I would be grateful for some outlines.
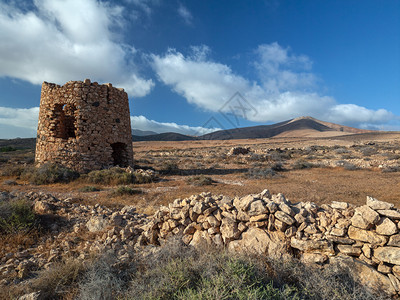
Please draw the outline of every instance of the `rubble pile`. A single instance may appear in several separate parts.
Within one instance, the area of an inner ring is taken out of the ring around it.
[[[222,247],[235,252],[255,253],[273,258],[284,259],[290,257],[298,258],[305,263],[323,267],[329,264],[338,264],[348,266],[350,273],[363,284],[375,290],[382,290],[391,295],[400,294],[400,211],[392,204],[368,197],[365,206],[354,207],[345,202],[335,202],[318,206],[311,202],[292,203],[282,194],[271,195],[267,189],[260,193],[233,198],[222,195],[214,195],[206,192],[183,199],[177,199],[168,206],[161,206],[152,217],[137,213],[134,207],[126,206],[121,209],[112,209],[100,206],[81,205],[72,199],[57,199],[51,195],[42,193],[15,194],[1,193],[2,197],[25,197],[33,202],[35,213],[44,216],[53,216],[54,223],[50,226],[51,234],[39,240],[28,249],[23,249],[16,253],[8,253],[0,259],[0,275],[9,275],[13,273],[23,279],[30,272],[43,268],[48,268],[56,261],[67,255],[85,259],[91,254],[113,251],[121,262],[127,262],[140,250],[163,244],[171,236],[180,237],[185,244],[196,247],[204,245],[211,247]]]

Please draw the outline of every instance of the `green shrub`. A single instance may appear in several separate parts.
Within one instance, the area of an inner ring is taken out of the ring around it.
[[[188,184],[194,185],[195,186],[199,186],[212,185],[214,181],[213,182],[212,178],[204,175],[198,175],[200,176],[196,176],[190,177],[186,180]]]
[[[15,148],[10,146],[5,146],[0,148],[0,152],[10,152],[18,150],[18,149]]]
[[[33,228],[38,224],[38,220],[36,217],[30,204],[27,200],[22,199],[10,200],[5,200],[0,202],[0,231],[6,233],[12,233],[23,232],[28,231]]]
[[[295,161],[292,166],[292,169],[298,170],[303,169],[307,169],[316,167],[318,166],[314,164],[301,159],[296,161]]]
[[[140,190],[134,189],[130,187],[126,186],[119,186],[118,188],[113,191],[112,190],[112,195],[115,196],[132,195],[142,193]]]
[[[24,179],[29,180],[33,184],[39,185],[57,183],[67,183],[76,179],[79,177],[79,173],[61,165],[48,163],[38,167],[34,167],[25,169],[21,176]]]
[[[99,184],[111,185],[112,184],[116,185],[123,184],[129,184],[134,183],[135,178],[134,174],[127,172],[122,168],[114,167],[115,168],[106,169],[102,170],[92,171],[87,174],[82,176],[83,181],[88,183]]]
[[[170,161],[165,161],[167,162],[163,162],[162,166],[161,164],[160,172],[163,174],[178,174],[179,172],[179,168],[177,164],[177,163]]]
[[[101,191],[101,189],[93,186],[87,186],[83,187],[78,191],[83,192],[92,192]]]
[[[8,165],[2,166],[1,171],[1,175],[4,176],[15,176],[19,177],[24,172],[32,169],[32,167],[26,167],[22,165],[18,164],[14,164],[12,165]]]
[[[245,177],[255,179],[269,179],[283,176],[281,175],[272,168],[253,168],[248,170],[247,174],[245,174]]]

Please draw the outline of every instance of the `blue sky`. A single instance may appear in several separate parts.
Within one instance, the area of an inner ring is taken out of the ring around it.
[[[45,81],[63,84],[68,81],[89,78],[93,81],[110,82],[115,86],[125,88],[129,95],[133,128],[160,132],[173,131],[189,134],[205,133],[214,129],[274,123],[305,115],[309,115],[323,120],[356,127],[387,130],[400,130],[400,2],[396,0],[377,1],[281,1],[277,0],[253,1],[227,1],[129,0],[111,1],[81,0],[36,0],[32,1],[0,0],[0,138],[34,137],[36,129],[41,83]]]

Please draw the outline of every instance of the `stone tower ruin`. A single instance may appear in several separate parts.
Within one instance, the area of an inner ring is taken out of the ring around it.
[[[40,165],[48,162],[60,164],[80,172],[85,172],[115,166],[127,167],[133,165],[133,157],[130,118],[128,95],[123,89],[112,87],[111,83],[100,85],[87,79],[83,81],[70,81],[62,86],[45,82],[42,85],[39,118],[37,134],[35,161]]]

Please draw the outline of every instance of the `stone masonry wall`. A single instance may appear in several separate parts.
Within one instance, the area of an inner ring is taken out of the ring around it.
[[[233,199],[225,196],[214,196],[209,193],[204,193],[184,199],[177,199],[167,207],[163,206],[154,215],[145,228],[138,243],[161,244],[169,237],[175,235],[182,235],[182,239],[186,244],[194,246],[204,245],[225,247],[232,251],[253,252],[275,258],[295,257],[304,262],[323,266],[327,264],[338,264],[346,266],[355,278],[374,290],[394,295],[400,293],[400,211],[391,204],[367,197],[366,205],[359,207],[353,207],[344,202],[334,202],[320,207],[310,202],[293,204],[285,198],[283,194],[271,195],[267,189],[261,193]]]
[[[118,165],[122,167],[131,166],[133,162],[133,155],[131,137],[131,128],[128,95],[123,89],[112,87],[111,83],[100,85],[95,82],[91,83],[89,79],[83,81],[71,81],[62,86],[45,82],[42,85],[35,160],[40,165],[47,162],[58,163],[81,172]]]

